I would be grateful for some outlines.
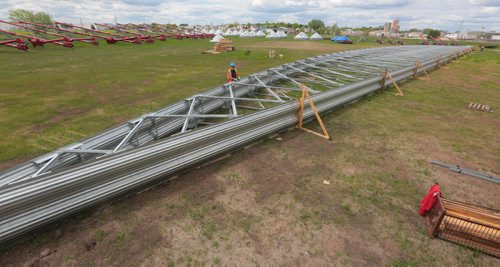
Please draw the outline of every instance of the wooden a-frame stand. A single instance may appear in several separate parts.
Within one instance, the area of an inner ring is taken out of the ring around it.
[[[303,84],[302,85],[301,87],[302,91],[302,95],[300,99],[299,98],[300,103],[300,107],[298,113],[298,123],[297,128],[298,128],[307,132],[318,136],[324,138],[328,140],[332,140],[332,138],[328,131],[324,125],[320,116],[308,92]],[[320,126],[322,130],[323,134],[318,133],[314,131],[307,129],[303,127],[303,114],[304,110],[305,98],[307,98],[311,107]]]
[[[395,80],[393,78],[389,71],[386,69],[383,75],[382,79],[380,83],[381,85],[381,89],[384,90],[385,90],[385,83],[387,78],[389,78],[397,90],[399,92],[395,95],[402,96],[404,96],[403,92],[397,84]]]
[[[418,69],[423,66],[422,65],[418,60],[415,65],[413,77],[415,78],[413,79],[426,80],[431,80],[431,78],[427,71],[424,68],[423,71],[424,75],[425,73],[425,77],[417,77]]]

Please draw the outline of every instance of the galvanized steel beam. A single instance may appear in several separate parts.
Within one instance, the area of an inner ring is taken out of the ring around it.
[[[187,101],[181,101],[151,114],[147,114],[72,145],[63,148],[6,171],[0,174],[0,243],[10,239],[80,210],[160,179],[169,179],[193,167],[257,141],[262,138],[294,126],[297,122],[298,101],[284,102],[285,97],[256,98],[258,88],[266,88],[272,92],[270,86],[280,87],[280,83],[287,81],[300,85],[294,78],[306,74],[318,79],[320,69],[295,62],[271,69],[242,79],[237,86],[228,84],[194,96]],[[346,104],[392,83],[387,79],[381,84],[382,70],[388,69],[396,82],[413,77],[415,60],[422,62],[419,73],[436,67],[439,62],[445,62],[466,51],[470,51],[470,47],[436,46],[400,46],[357,50],[315,57],[307,64],[325,64],[317,61],[331,62],[331,67],[340,62],[347,63],[352,70],[344,71],[338,67],[335,71],[362,80],[340,86],[331,83],[327,91],[311,95],[319,112],[325,112]],[[236,110],[239,102],[255,101],[263,109],[250,114],[242,115]],[[211,125],[190,130],[190,118],[197,120],[214,118],[227,120],[216,123],[200,121]],[[307,104],[304,111],[304,120],[311,119],[315,115]],[[212,114],[212,112],[232,108],[231,114]],[[376,67],[364,68],[365,61]],[[262,103],[276,105],[266,107]],[[320,91],[309,87],[310,91]],[[232,90],[228,91],[227,86],[231,86]],[[153,128],[156,134],[150,134]],[[357,68],[363,71],[356,73]]]

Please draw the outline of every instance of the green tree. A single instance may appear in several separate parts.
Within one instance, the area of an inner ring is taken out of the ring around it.
[[[336,35],[340,35],[341,31],[341,30],[338,26],[336,22],[335,24],[333,24],[331,28],[332,34]]]
[[[23,9],[15,9],[9,11],[9,16],[10,20],[18,21],[21,20],[25,21],[38,23],[43,24],[48,24],[46,25],[52,24],[53,20],[51,16],[48,14],[44,12],[38,12],[36,13],[32,11]]]
[[[428,28],[424,28],[422,32],[422,33],[427,35],[434,29]]]
[[[429,35],[436,38],[440,36],[441,34],[442,33],[438,30],[434,30],[434,29],[430,31],[428,35]]]
[[[314,31],[318,31],[320,29],[325,27],[325,25],[323,21],[318,19],[315,19],[311,20],[308,24],[308,26],[314,30]]]

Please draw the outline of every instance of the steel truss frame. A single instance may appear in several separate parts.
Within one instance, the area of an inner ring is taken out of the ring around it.
[[[257,141],[262,138],[285,130],[297,124],[298,101],[294,99],[293,92],[301,90],[300,85],[305,84],[319,112],[328,112],[392,84],[384,75],[386,69],[397,82],[414,77],[415,62],[422,63],[416,72],[420,74],[472,50],[470,47],[448,46],[398,46],[347,51],[333,54],[327,54],[286,64],[248,76],[237,82],[229,83],[189,98],[152,113],[141,116],[96,135],[19,165],[0,174],[0,243],[82,209],[142,186],[161,180],[171,179],[177,175],[203,163]],[[304,121],[313,119],[314,115],[310,107],[306,104],[303,114]]]

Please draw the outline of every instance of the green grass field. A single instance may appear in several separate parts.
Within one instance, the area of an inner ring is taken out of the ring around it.
[[[96,47],[86,44],[77,44],[75,48],[71,49],[50,45],[24,53],[5,47],[0,47],[0,56],[2,63],[0,90],[0,134],[3,138],[0,142],[0,163],[30,158],[68,144],[144,113],[155,110],[173,102],[219,85],[225,82],[225,75],[229,62],[236,62],[242,76],[298,59],[323,53],[370,46],[370,44],[343,46],[327,41],[302,43],[300,47],[294,48],[295,42],[275,42],[256,39],[237,39],[235,43],[237,51],[214,55],[201,55],[202,51],[210,49],[213,45],[206,40],[170,40],[153,44],[134,45],[125,43]],[[262,44],[275,44],[277,53],[285,56],[281,59],[270,59],[266,57],[268,50]],[[245,55],[246,49],[251,51],[249,56]]]
[[[0,252],[0,266],[13,266],[34,264],[57,266],[156,266],[249,265],[446,266],[499,266],[500,260],[459,245],[428,237],[424,218],[418,215],[419,202],[433,182],[439,182],[446,198],[498,209],[499,187],[494,184],[429,165],[429,160],[439,160],[498,176],[500,168],[498,137],[500,94],[500,50],[487,49],[431,72],[431,80],[411,80],[399,85],[406,95],[399,97],[393,88],[370,96],[322,117],[326,126],[333,133],[334,141],[330,142],[298,130],[293,130],[234,154],[228,158],[181,176],[176,180],[136,195],[127,197],[66,219],[49,231],[39,233],[35,238],[12,246]],[[0,127],[0,160],[5,166],[72,142],[135,116],[223,83],[228,62],[236,60],[243,75],[304,57],[350,48],[373,47],[373,43],[343,46],[329,42],[266,41],[236,39],[237,52],[217,55],[200,55],[212,46],[205,40],[187,40],[139,46],[126,45],[96,47],[82,46],[69,51],[55,46],[24,53],[1,48],[0,55],[8,67],[0,73]],[[492,106],[493,112],[479,112],[466,107],[471,101]],[[270,48],[284,55],[284,59],[268,59],[265,55]],[[50,256],[39,257],[44,249],[55,250]],[[96,242],[92,250],[84,247],[90,242]],[[314,121],[306,128],[319,129]],[[244,50],[251,50],[250,56],[244,55]]]

